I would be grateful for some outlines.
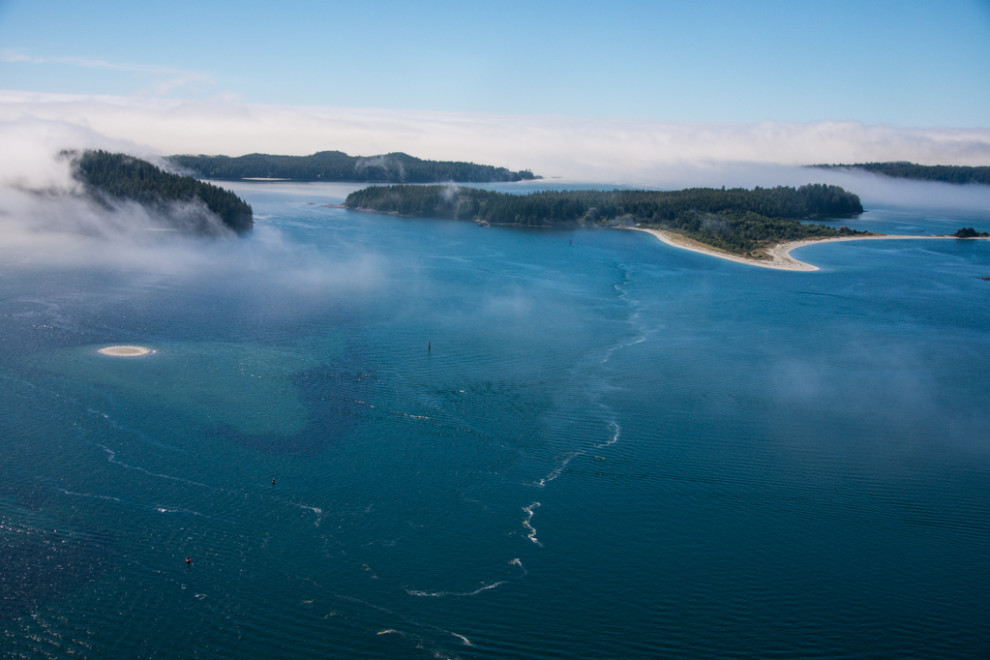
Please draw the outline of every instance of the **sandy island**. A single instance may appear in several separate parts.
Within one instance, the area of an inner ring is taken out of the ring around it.
[[[98,350],[100,354],[117,357],[136,357],[148,355],[154,353],[154,350],[143,346],[133,345],[115,345],[102,348]]]
[[[939,239],[974,240],[972,239],[963,239],[950,235],[899,235],[877,234],[805,239],[781,243],[766,250],[767,259],[756,259],[733,254],[708,246],[676,233],[662,230],[638,227],[629,227],[635,230],[649,233],[668,245],[744,264],[781,270],[796,271],[818,271],[819,267],[797,260],[790,255],[791,251],[797,248],[818,243],[862,240]],[[979,240],[987,240],[981,236]]]

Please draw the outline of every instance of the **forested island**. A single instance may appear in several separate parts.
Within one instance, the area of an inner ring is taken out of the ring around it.
[[[220,219],[223,225],[237,233],[244,233],[253,227],[253,212],[251,207],[232,192],[194,178],[167,172],[151,163],[128,155],[97,150],[88,150],[81,152],[63,152],[71,161],[75,178],[82,183],[87,194],[101,203],[108,204],[115,200],[131,200],[147,207],[154,213],[177,228],[199,233],[212,233],[215,229],[204,214],[196,211],[203,208]]]
[[[944,182],[958,184],[990,184],[990,166],[963,166],[941,165],[928,166],[905,162],[876,162],[872,163],[825,165],[815,165],[811,167],[826,169],[842,168],[847,169],[858,169],[875,173],[890,177]]]
[[[990,237],[990,233],[983,231],[978,231],[972,227],[963,227],[956,231],[952,236],[956,238],[964,239],[977,238],[985,238]]]
[[[196,155],[179,155],[168,157],[170,162],[199,178],[219,180],[268,179],[284,179],[305,182],[428,183],[454,182],[475,183],[498,182],[511,182],[538,178],[530,170],[512,171],[505,168],[464,162],[423,160],[400,152],[368,157],[355,157],[339,151],[324,151],[307,156],[252,154],[236,157]]]
[[[787,187],[744,189],[695,188],[677,191],[621,190],[545,191],[522,195],[448,185],[416,186],[405,185],[373,186],[351,193],[344,202],[347,208],[399,214],[405,216],[472,220],[484,224],[536,227],[647,227],[671,231],[716,248],[748,257],[761,258],[766,248],[784,241],[864,234],[844,227],[840,229],[800,221],[828,217],[850,217],[863,212],[859,197],[836,186],[813,183],[799,188]]]

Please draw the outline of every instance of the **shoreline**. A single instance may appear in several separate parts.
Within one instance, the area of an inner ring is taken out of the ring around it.
[[[644,232],[652,235],[664,243],[673,247],[687,250],[742,264],[778,270],[810,272],[821,270],[817,266],[794,258],[789,254],[792,250],[813,244],[865,240],[898,240],[905,239],[920,240],[941,239],[974,240],[967,238],[960,238],[950,235],[906,235],[876,234],[803,239],[779,243],[765,250],[770,259],[764,260],[741,256],[719,250],[673,232],[657,229],[638,227],[628,227],[627,229]],[[986,237],[974,237],[974,239],[988,240]]]

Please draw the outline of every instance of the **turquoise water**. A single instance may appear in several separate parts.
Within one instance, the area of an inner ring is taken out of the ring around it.
[[[88,260],[25,259],[0,265],[0,444],[0,533],[7,558],[0,566],[0,643],[9,657],[409,657],[986,657],[990,652],[990,304],[990,244],[985,241],[875,241],[810,246],[795,253],[823,270],[801,274],[752,268],[670,248],[645,234],[613,231],[530,231],[352,213],[325,205],[342,201],[347,185],[237,185],[259,216],[253,236],[233,243],[163,238],[161,247],[113,243]],[[852,224],[857,227],[916,234],[990,224],[983,215],[875,209]],[[156,351],[140,358],[107,358],[98,347],[138,343]]]

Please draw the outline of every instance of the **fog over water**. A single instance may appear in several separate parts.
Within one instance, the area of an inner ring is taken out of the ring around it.
[[[990,161],[990,130],[983,128],[961,129],[868,125],[853,121],[726,123],[642,121],[589,118],[281,106],[250,104],[226,97],[196,102],[121,97],[41,94],[0,90],[0,132],[13,146],[40,138],[55,149],[96,145],[137,154],[224,154],[234,156],[252,153],[303,155],[330,149],[367,157],[401,150],[417,157],[438,160],[462,160],[529,170],[545,176],[585,181],[652,185],[684,168],[701,176],[705,170],[728,162],[796,165],[904,160],[926,164],[982,165]],[[15,148],[3,157],[23,158],[22,149]]]
[[[197,248],[183,238],[155,235],[161,224],[135,204],[119,203],[110,211],[85,199],[70,173],[68,160],[59,153],[65,149],[99,148],[123,151],[165,166],[162,153],[129,139],[111,139],[79,124],[63,120],[31,118],[0,122],[0,137],[7,147],[0,159],[0,221],[5,239],[0,248],[9,258],[84,263],[94,260],[138,264],[146,268],[157,262],[177,272],[196,263]],[[664,189],[692,187],[743,187],[832,183],[860,195],[864,205],[911,209],[939,208],[978,214],[990,208],[990,186],[903,181],[859,171],[802,167],[803,163],[777,164],[763,160],[743,161],[715,157],[734,154],[731,150],[683,148],[699,137],[700,127],[682,127],[671,132],[670,145],[631,144],[633,132],[612,146],[608,157],[593,150],[575,157],[575,145],[565,146],[568,130],[566,121],[564,131],[528,147],[525,134],[514,142],[527,154],[558,160],[546,163],[548,170],[533,168],[548,179],[508,189],[521,191],[587,184]],[[495,146],[505,126],[474,126],[471,133],[482,154],[501,155]],[[277,254],[283,247],[275,229],[260,226],[256,243]],[[775,132],[764,127],[739,128],[742,144],[756,144]],[[410,148],[409,135],[386,122],[379,139],[393,138]],[[714,144],[728,128],[710,127],[701,133],[701,144]],[[829,163],[826,150],[808,148],[806,158]],[[505,161],[492,160],[491,165],[533,166],[516,156]],[[92,240],[118,243],[122,249],[106,250],[96,249]],[[428,132],[429,118],[420,118],[408,124]],[[176,216],[201,214],[201,208],[175,209]],[[447,157],[474,160],[461,148]],[[593,130],[590,137],[577,138],[577,149],[584,139],[598,140]],[[981,150],[978,133],[970,149]],[[918,142],[952,142],[944,136],[938,141],[927,138]],[[173,253],[162,245],[183,246]],[[644,153],[649,147],[658,149],[651,157]],[[284,153],[290,149],[272,148],[271,153]],[[412,156],[430,157],[411,148]],[[381,144],[381,152],[398,150]],[[604,141],[608,128],[598,128]],[[617,156],[628,161],[623,165],[613,159]],[[789,134],[774,135],[786,142]],[[568,176],[555,176],[554,171],[567,172]],[[442,149],[434,144],[426,153]],[[303,154],[323,148],[312,146]],[[328,149],[347,145],[327,144]],[[120,111],[135,112],[125,105]],[[837,160],[856,160],[835,155]]]
[[[967,659],[990,655],[990,241],[940,237],[966,226],[990,233],[990,187],[901,180],[818,165],[902,160],[927,165],[990,166],[990,3],[659,2],[592,3],[58,3],[0,0],[0,223],[0,657],[20,660],[276,658],[516,659],[581,658]],[[171,205],[164,214],[127,202],[88,199],[61,152],[87,148],[127,154],[167,167],[167,156],[348,153],[365,169],[394,153],[533,171],[541,180],[484,185],[509,194],[554,189],[838,185],[860,197],[866,212],[821,223],[914,238],[814,243],[792,251],[817,271],[762,269],[669,245],[644,232],[582,228],[535,229],[351,211],[340,204],[360,183],[216,182],[252,204],[255,225],[243,234],[188,235],[174,227],[203,224],[202,205]]]
[[[405,658],[684,657],[978,657],[989,645],[990,451],[985,395],[990,389],[989,242],[928,240],[833,243],[802,248],[795,255],[822,268],[809,274],[755,268],[673,248],[639,232],[580,230],[539,231],[353,212],[337,207],[360,184],[222,183],[253,205],[256,227],[243,237],[192,237],[168,230],[137,205],[96,206],[83,196],[60,149],[98,147],[155,159],[178,150],[134,139],[111,140],[67,121],[9,121],[0,131],[14,148],[0,155],[0,542],[8,551],[0,570],[0,640],[12,657],[401,657]],[[548,179],[490,186],[505,191],[598,187],[768,186],[831,182],[862,196],[865,214],[827,222],[873,231],[931,235],[969,226],[990,231],[990,186],[953,186],[747,159],[601,163],[592,149],[564,168],[577,151],[547,151],[546,165],[501,146],[476,157],[455,149],[424,153],[408,138],[400,148],[420,157],[456,157],[536,170]],[[110,345],[146,345],[152,354],[110,358],[97,350]],[[354,148],[329,141],[326,146],[371,156],[397,147]]]

